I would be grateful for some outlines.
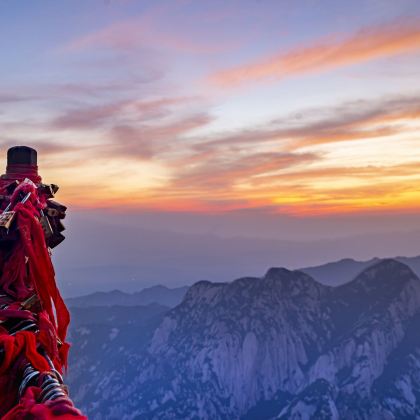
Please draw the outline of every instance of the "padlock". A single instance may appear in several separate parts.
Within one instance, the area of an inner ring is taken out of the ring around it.
[[[48,199],[46,204],[47,204],[46,212],[50,213],[50,211],[55,214],[50,216],[54,217],[57,217],[61,219],[65,219],[65,213],[67,209],[67,207],[58,202],[54,200]]]
[[[8,205],[0,215],[0,237],[4,238],[5,237],[9,234],[9,231],[12,226],[13,222],[15,218],[15,211],[13,211],[9,210],[11,206],[11,202]],[[29,191],[21,201],[22,204],[26,202],[29,198],[31,194]]]
[[[53,234],[54,233],[50,223],[47,215],[41,210],[40,213],[40,217],[39,221],[44,232],[45,238],[47,242],[48,240]]]
[[[13,211],[2,211],[4,212],[0,214],[0,230],[4,230],[8,231],[10,228],[14,220],[15,216],[15,212]]]
[[[54,191],[51,184],[45,184],[41,183],[37,185],[38,192],[40,196],[45,196],[47,199],[55,197],[54,196]]]

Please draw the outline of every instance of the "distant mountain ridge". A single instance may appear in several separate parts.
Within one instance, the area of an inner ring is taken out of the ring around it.
[[[302,268],[298,269],[306,273],[322,284],[332,286],[338,286],[346,283],[352,280],[365,269],[384,259],[375,257],[369,260],[363,261],[355,260],[350,258],[346,258],[336,261],[316,266]],[[405,264],[412,269],[417,276],[420,276],[420,256],[410,257],[398,257],[391,258],[404,264]]]
[[[129,306],[146,305],[154,303],[169,307],[174,307],[181,302],[187,291],[190,286],[185,286],[172,288],[162,285],[158,285],[147,288],[145,288],[138,292],[130,293],[116,289],[108,292],[96,292],[86,295],[69,298],[65,299],[68,306],[73,307],[106,306],[120,305],[121,306]],[[374,258],[364,261],[360,261],[349,258],[339,260],[320,265],[301,268],[299,270],[309,275],[323,285],[338,286],[346,283],[352,280],[365,269],[383,260],[379,258]],[[416,275],[420,276],[420,256],[414,257],[395,257],[394,259],[405,264],[411,268]]]
[[[324,286],[302,271],[272,268],[262,278],[246,277],[227,283],[198,282],[189,289],[181,303],[173,309],[161,312],[157,307],[149,321],[140,325],[138,320],[122,328],[113,326],[111,318],[102,320],[101,326],[89,326],[89,316],[71,333],[75,346],[72,353],[69,383],[76,391],[75,400],[88,414],[90,419],[163,419],[167,418],[236,419],[342,419],[367,420],[420,418],[420,340],[418,332],[420,317],[420,280],[408,266],[388,258],[368,267],[352,281],[337,287]],[[88,381],[82,377],[86,369],[90,372]]]
[[[117,290],[106,292],[96,292],[88,295],[66,299],[66,304],[70,307],[108,306],[142,306],[152,304],[154,303],[168,307],[174,307],[180,303],[188,289],[188,286],[174,288],[170,288],[162,285],[156,285],[134,293],[128,293]]]

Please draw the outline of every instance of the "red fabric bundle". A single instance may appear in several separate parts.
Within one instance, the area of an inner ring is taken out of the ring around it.
[[[46,361],[37,350],[37,345],[35,333],[23,331],[11,336],[7,333],[0,334],[0,345],[4,352],[4,356],[0,368],[0,375],[7,375],[12,363],[14,363],[19,356],[24,355],[27,361],[28,361],[37,369],[41,371],[47,371],[51,368]]]
[[[79,411],[69,404],[67,400],[60,400],[50,401],[45,404],[36,403],[40,392],[39,388],[31,387],[26,391],[21,403],[14,408],[1,419],[4,420],[50,420],[54,419],[67,420],[77,420],[88,419],[84,416],[81,416]]]
[[[31,182],[22,182],[15,190],[11,198],[11,210],[15,211],[15,226],[18,232],[17,238],[9,247],[0,247],[0,293],[5,293],[12,301],[6,309],[0,309],[0,321],[6,325],[9,319],[28,320],[36,322],[39,332],[20,331],[13,335],[9,335],[8,330],[0,325],[0,418],[7,420],[18,419],[86,419],[71,403],[68,399],[59,399],[42,404],[37,402],[41,389],[33,386],[28,387],[22,397],[18,401],[18,390],[22,376],[22,363],[29,363],[40,372],[49,372],[52,368],[39,350],[47,354],[57,371],[62,372],[67,366],[67,355],[69,346],[65,341],[70,318],[69,313],[56,285],[54,271],[42,227],[39,221],[40,212],[45,206],[45,198],[38,196],[36,186]],[[22,309],[22,302],[35,293],[39,298],[39,309],[35,312]],[[21,198],[31,192],[30,198],[24,203],[21,202]],[[0,188],[0,193],[6,194],[5,190]]]

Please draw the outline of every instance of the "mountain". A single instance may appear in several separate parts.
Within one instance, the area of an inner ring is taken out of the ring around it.
[[[380,258],[374,258],[364,261],[358,261],[350,258],[346,258],[336,261],[321,265],[310,267],[301,268],[300,270],[306,273],[319,282],[325,285],[336,286],[349,282],[365,269],[379,262]],[[420,256],[414,257],[395,257],[394,259],[403,263],[410,267],[417,276],[420,276]]]
[[[181,302],[188,288],[188,287],[169,288],[161,285],[150,287],[135,293],[126,293],[118,290],[114,290],[109,292],[96,292],[88,295],[66,299],[66,303],[70,307],[111,306],[115,305],[124,306],[137,306],[146,305],[154,303],[169,307],[173,307]]]
[[[120,397],[124,390],[137,375],[137,369],[132,369],[131,365],[139,363],[142,359],[142,353],[147,349],[154,331],[162,320],[164,315],[170,308],[155,304],[144,306],[95,306],[83,308],[71,307],[72,322],[69,332],[69,341],[72,345],[69,357],[69,370],[65,380],[71,387],[71,395],[75,401],[87,403],[95,405],[95,401],[101,401],[97,408],[99,413],[112,413],[113,407],[106,401],[107,397],[111,392],[116,392]],[[95,413],[91,418],[108,418]],[[119,418],[112,415],[110,418]]]
[[[420,280],[407,265],[395,260],[382,260],[366,269],[351,281],[338,287],[323,286],[306,273],[273,267],[262,278],[246,277],[227,283],[198,282],[188,290],[182,302],[174,308],[137,319],[133,313],[127,318],[131,323],[123,327],[113,327],[112,315],[92,321],[86,311],[83,322],[74,327],[72,338],[76,344],[71,355],[71,363],[69,381],[75,401],[93,419],[165,419],[169,418],[236,419],[408,419],[420,418],[420,340],[417,335],[420,316]]]
[[[333,386],[327,381],[321,378],[316,380],[308,386],[287,404],[282,410],[278,418],[281,420],[294,420],[309,419],[338,420],[340,417],[334,400],[335,398],[336,392]]]

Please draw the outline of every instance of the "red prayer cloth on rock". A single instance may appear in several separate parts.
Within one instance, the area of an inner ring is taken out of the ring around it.
[[[39,220],[46,203],[46,198],[38,194],[37,186],[31,181],[27,180],[17,185],[10,199],[10,210],[15,212],[14,228],[17,234],[15,239],[4,245],[0,242],[0,418],[5,420],[56,419],[68,420],[87,419],[73,405],[69,397],[58,397],[57,399],[41,402],[42,388],[32,381],[23,391],[23,395],[19,395],[19,387],[22,381],[24,367],[29,364],[38,372],[40,377],[55,370],[61,373],[66,368],[69,345],[66,341],[67,330],[70,320],[70,315],[56,285],[54,271],[44,233]],[[12,332],[21,321],[36,324],[36,330],[20,330]],[[8,196],[7,187],[11,183],[10,179],[0,179],[0,195]],[[29,308],[25,308],[25,302],[34,295],[37,297],[37,303]],[[21,198],[29,194],[29,198],[22,204]]]

